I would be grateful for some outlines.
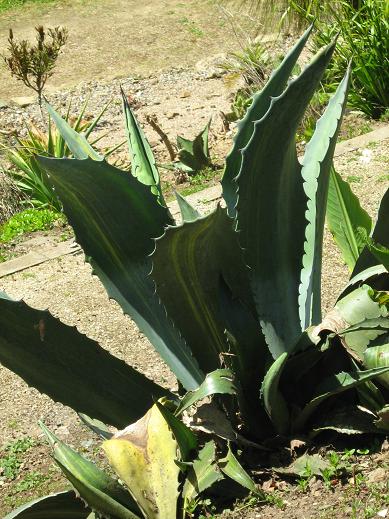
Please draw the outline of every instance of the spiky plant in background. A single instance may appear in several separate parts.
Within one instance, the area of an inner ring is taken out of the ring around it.
[[[2,295],[0,299],[0,361],[34,387],[83,414],[83,421],[105,438],[104,449],[121,482],[116,482],[46,431],[54,448],[54,459],[89,506],[99,514],[115,517],[172,519],[185,516],[185,503],[226,475],[255,491],[255,487],[239,464],[230,447],[221,452],[212,441],[200,446],[194,433],[178,419],[197,402],[216,393],[211,406],[224,425],[223,435],[236,444],[265,444],[276,437],[281,442],[297,434],[313,437],[324,430],[352,433],[388,431],[389,372],[388,349],[388,273],[374,247],[387,256],[389,191],[383,197],[374,229],[366,247],[354,244],[359,228],[369,228],[361,209],[343,189],[332,167],[332,158],[347,96],[349,72],[344,77],[318,124],[300,165],[296,154],[295,132],[333,54],[334,42],[322,50],[294,81],[286,83],[309,35],[307,30],[254,100],[239,126],[222,180],[225,208],[219,205],[213,213],[203,217],[180,196],[183,224],[174,222],[164,201],[159,175],[149,146],[124,97],[124,107],[132,164],[131,175],[108,164],[86,141],[52,111],[52,116],[75,159],[38,158],[48,175],[87,258],[109,293],[133,319],[174,373],[184,391],[179,396],[158,385],[109,354],[96,343],[50,315]],[[352,268],[352,277],[329,316],[321,316],[321,270],[323,233],[329,183],[332,228]],[[73,518],[85,516],[70,494],[57,494],[27,506],[9,517],[28,517],[37,507],[49,517],[53,509],[74,510]],[[122,429],[113,436],[106,424]],[[221,431],[208,427],[216,436]]]

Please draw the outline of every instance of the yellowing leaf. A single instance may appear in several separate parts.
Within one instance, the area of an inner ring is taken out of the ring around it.
[[[175,463],[178,447],[167,424],[157,406],[155,404],[143,418],[119,432],[111,439],[104,442],[103,448],[111,464],[119,476],[125,483],[147,518],[152,519],[175,519],[177,515],[178,484],[179,468]]]

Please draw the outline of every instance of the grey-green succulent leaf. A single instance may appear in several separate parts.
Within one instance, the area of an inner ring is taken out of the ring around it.
[[[323,238],[329,180],[333,155],[346,103],[350,74],[350,68],[339,85],[335,94],[331,99],[322,117],[318,120],[314,134],[308,144],[303,158],[301,174],[304,180],[304,190],[307,197],[307,209],[305,215],[308,222],[305,229],[304,255],[302,259],[303,265],[301,272],[301,283],[299,289],[299,311],[302,330],[321,322],[321,275]]]
[[[297,158],[295,136],[298,125],[334,51],[334,43],[320,52],[295,80],[291,81],[282,95],[273,99],[265,116],[254,124],[254,132],[248,144],[242,151],[242,164],[237,180],[239,196],[237,206],[237,228],[246,263],[251,269],[251,284],[258,315],[266,340],[274,359],[286,351],[291,351],[302,332],[298,304],[300,281],[305,238],[307,197],[304,190],[301,168]],[[331,161],[332,155],[325,159]]]
[[[74,130],[69,123],[65,120],[47,103],[46,104],[47,111],[54,122],[57,128],[73,155],[77,159],[85,159],[89,157],[96,161],[103,161],[103,156],[97,153],[89,143],[83,134]]]
[[[152,193],[157,196],[160,203],[165,205],[161,189],[159,173],[155,161],[151,148],[132,111],[124,92],[122,91],[123,106],[131,163],[131,174],[146,186],[150,186]]]
[[[389,248],[384,246],[379,243],[375,242],[372,238],[370,238],[364,228],[358,228],[358,234],[362,243],[366,246],[368,250],[380,264],[382,264],[387,271],[389,271]]]
[[[372,346],[366,349],[364,353],[364,357],[363,361],[364,365],[367,369],[389,367],[389,335],[387,332],[386,337],[385,343],[377,346]],[[377,377],[377,380],[385,387],[389,390],[389,373],[387,372]]]
[[[237,187],[235,179],[240,171],[242,160],[241,150],[246,147],[254,131],[254,123],[262,118],[269,109],[272,99],[280,95],[284,89],[296,63],[298,58],[306,43],[313,27],[310,27],[288,53],[285,57],[280,65],[272,74],[269,80],[261,91],[253,96],[253,102],[247,111],[245,116],[238,124],[238,131],[234,139],[233,147],[226,158],[226,165],[222,180],[223,193],[223,197],[227,205],[228,213],[231,217],[235,217],[236,213],[236,206],[238,198]]]
[[[86,507],[82,500],[78,499],[73,491],[62,491],[41,497],[22,505],[5,516],[4,519],[87,519],[91,511],[89,507]]]
[[[140,519],[142,514],[137,504],[126,489],[100,469],[93,463],[83,457],[60,440],[41,423],[39,424],[46,435],[50,443],[53,450],[53,458],[60,468],[66,477],[90,508],[102,515],[115,517],[115,519]]]
[[[209,131],[211,120],[210,120],[202,131],[197,135],[193,141],[177,136],[177,144],[179,149],[178,154],[180,161],[176,166],[180,168],[183,164],[185,170],[191,172],[197,172],[211,165],[211,161],[209,153],[208,142]]]
[[[177,227],[169,227],[163,236],[155,242],[155,249],[151,257],[153,265],[151,275],[155,282],[157,294],[179,330],[186,339],[187,343],[203,372],[207,373],[220,367],[220,354],[228,351],[228,345],[224,334],[225,326],[223,310],[220,306],[220,278],[224,279],[236,297],[253,306],[249,284],[247,267],[244,265],[237,235],[233,228],[233,222],[227,215],[225,210],[218,206],[216,211],[205,217]]]
[[[191,222],[196,220],[202,216],[199,211],[192,206],[185,197],[181,195],[178,191],[175,191],[176,200],[180,209],[182,220],[184,222]]]
[[[0,362],[20,376],[29,384],[53,399],[71,407],[78,412],[85,413],[106,423],[119,427],[142,416],[156,398],[172,395],[166,390],[109,353],[92,340],[71,327],[62,323],[48,312],[34,309],[22,301],[14,301],[0,291]]]
[[[332,168],[330,176],[326,216],[329,229],[341,251],[344,260],[351,272],[353,270],[364,245],[358,237],[357,231],[358,227],[364,228],[369,236],[371,231],[372,223],[371,219],[365,210],[361,207],[359,199],[354,195],[349,184]]]
[[[321,382],[318,386],[312,399],[303,409],[292,424],[294,431],[300,431],[311,417],[318,407],[321,404],[327,399],[342,392],[352,389],[368,381],[386,373],[389,372],[389,367],[385,367],[383,368],[377,368],[363,371],[347,372],[342,372],[331,376]]]
[[[280,390],[279,384],[281,375],[287,361],[288,353],[286,352],[278,357],[273,363],[265,375],[262,385],[261,392],[264,406],[266,411],[272,422],[277,433],[281,435],[287,433],[289,426],[289,420],[290,420],[288,407],[285,399]]]
[[[156,202],[155,196],[150,192],[149,186],[144,185],[132,176],[111,166],[104,161],[100,162],[88,160],[57,160],[40,157],[39,161],[49,173],[53,185],[63,204],[64,210],[75,232],[77,238],[94,270],[104,285],[109,295],[120,304],[124,312],[131,316],[141,331],[146,335],[157,351],[188,390],[197,388],[204,377],[183,338],[167,316],[166,312],[155,293],[154,284],[149,275],[151,264],[148,257],[154,246],[153,239],[163,234],[165,226],[172,223],[168,210]]]
[[[204,381],[197,390],[187,393],[181,400],[174,414],[178,416],[197,402],[215,394],[224,394],[235,395],[237,391],[234,380],[233,375],[229,369],[219,369],[207,374]]]
[[[332,313],[337,316],[341,324],[339,329],[334,331],[342,334],[344,345],[357,356],[361,362],[365,351],[369,344],[385,331],[378,326],[368,327],[369,321],[377,319],[383,324],[381,318],[388,318],[389,314],[389,310],[383,305],[373,299],[374,291],[367,285],[362,285],[337,302]],[[355,332],[351,329],[355,326],[359,327]],[[361,323],[365,322],[366,326]],[[346,334],[343,333],[347,330]]]

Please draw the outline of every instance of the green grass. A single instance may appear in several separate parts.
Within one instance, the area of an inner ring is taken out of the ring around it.
[[[14,215],[4,224],[0,228],[0,244],[9,242],[17,237],[26,233],[41,230],[47,230],[51,229],[56,221],[60,220],[65,221],[63,214],[47,209],[36,209],[30,208]]]
[[[11,9],[18,8],[22,7],[26,5],[37,4],[41,4],[54,3],[58,0],[0,0],[0,12],[6,11]]]

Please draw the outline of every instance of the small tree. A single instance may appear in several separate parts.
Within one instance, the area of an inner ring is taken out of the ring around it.
[[[62,27],[48,28],[49,42],[43,26],[39,26],[35,28],[37,33],[36,38],[38,42],[34,45],[30,44],[27,40],[15,41],[12,29],[9,30],[8,47],[9,55],[4,57],[4,61],[10,70],[12,75],[22,82],[38,94],[38,101],[41,108],[42,101],[42,93],[45,85],[49,77],[53,75],[56,62],[62,48],[66,43],[68,36],[68,30]]]

